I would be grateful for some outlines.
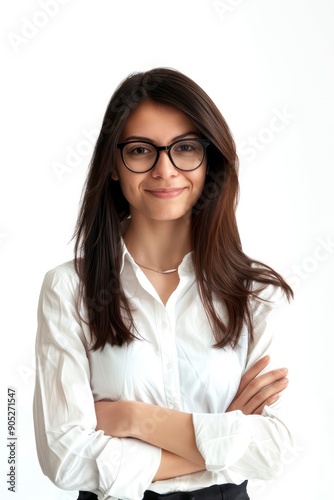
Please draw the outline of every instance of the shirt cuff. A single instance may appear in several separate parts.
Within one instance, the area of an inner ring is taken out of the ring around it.
[[[151,483],[160,465],[161,459],[161,449],[138,440],[130,438],[118,439],[120,446],[111,456],[108,452],[108,447],[102,452],[97,461],[101,480],[100,487],[100,491],[104,493],[104,498],[121,498],[125,500],[142,500],[145,491]],[[117,475],[111,486],[102,480],[111,476],[111,471],[118,467]]]
[[[244,454],[252,439],[251,428],[247,419],[240,410],[219,414],[205,414],[193,413],[193,422],[197,446],[205,461],[207,471],[221,471],[226,469],[233,465]]]

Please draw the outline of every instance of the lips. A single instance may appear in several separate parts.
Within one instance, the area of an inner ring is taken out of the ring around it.
[[[174,187],[176,188],[169,188],[151,189],[153,190],[147,189],[146,192],[147,192],[151,195],[160,198],[173,198],[178,196],[183,193],[183,191],[187,188],[181,187],[183,188],[178,188]]]

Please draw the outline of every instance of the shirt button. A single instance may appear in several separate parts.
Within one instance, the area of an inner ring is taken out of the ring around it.
[[[161,327],[164,329],[166,329],[168,325],[166,321],[164,321],[161,323]]]
[[[171,362],[170,361],[167,365],[168,370],[169,369],[172,369],[173,367],[173,363]]]

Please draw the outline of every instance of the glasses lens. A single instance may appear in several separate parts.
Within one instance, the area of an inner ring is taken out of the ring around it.
[[[144,172],[150,169],[153,165],[156,159],[157,153],[156,149],[152,145],[148,143],[138,142],[131,142],[126,145],[123,150],[123,155],[124,161],[127,167],[131,170],[137,172]]]
[[[195,169],[200,166],[204,158],[205,150],[204,146],[199,141],[192,139],[186,139],[178,142],[174,144],[170,152],[173,161],[176,167],[186,171]]]

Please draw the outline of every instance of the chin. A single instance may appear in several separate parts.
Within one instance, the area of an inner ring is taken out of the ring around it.
[[[163,222],[166,221],[176,221],[180,219],[186,219],[190,218],[191,214],[191,210],[186,210],[188,211],[179,211],[175,212],[163,213],[160,214],[156,213],[152,214],[151,218],[154,220]]]

